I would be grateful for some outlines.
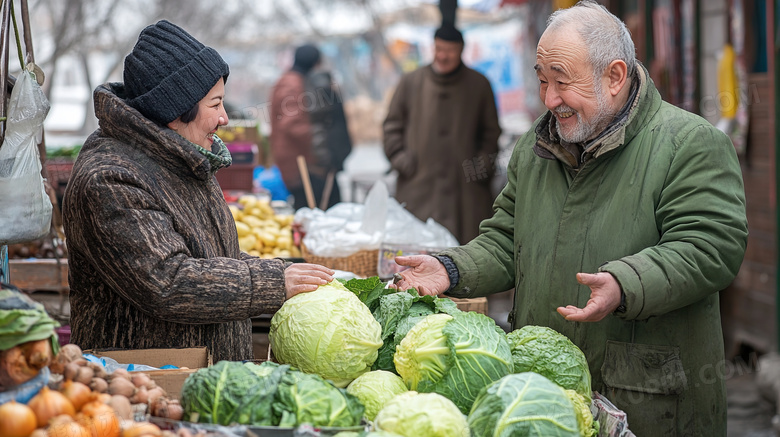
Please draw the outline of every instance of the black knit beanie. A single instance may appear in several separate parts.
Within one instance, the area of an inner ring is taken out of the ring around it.
[[[463,34],[453,25],[445,22],[442,26],[435,31],[434,38],[441,39],[445,41],[464,43]]]
[[[124,60],[124,81],[127,102],[148,118],[164,126],[195,106],[214,86],[221,77],[226,81],[229,74],[229,67],[215,50],[202,44],[181,28],[165,20],[160,21],[147,27],[142,31],[131,53]]]
[[[294,57],[294,63],[292,69],[293,71],[297,71],[305,75],[320,61],[320,51],[313,45],[309,44],[305,44],[296,49]]]

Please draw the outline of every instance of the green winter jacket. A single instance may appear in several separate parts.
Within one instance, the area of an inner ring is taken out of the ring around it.
[[[536,121],[534,129],[519,139],[508,166],[508,183],[494,203],[494,216],[481,224],[479,236],[467,245],[442,252],[456,261],[461,281],[448,294],[457,297],[478,297],[515,287],[515,303],[509,319],[514,329],[527,325],[548,326],[566,335],[583,350],[589,362],[594,390],[601,392],[627,413],[629,428],[638,436],[718,436],[726,434],[726,403],[724,378],[730,375],[725,361],[717,292],[733,281],[743,259],[747,238],[744,190],[739,163],[730,140],[702,118],[664,102],[643,67],[638,69],[639,89],[625,121],[614,126],[595,146],[586,148],[584,162],[576,172],[549,124],[549,112]],[[627,312],[593,323],[568,322],[555,311],[558,306],[586,306],[591,289],[576,282],[576,272],[610,272],[625,292]]]

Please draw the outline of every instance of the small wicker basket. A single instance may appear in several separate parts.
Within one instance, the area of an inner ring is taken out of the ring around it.
[[[301,243],[301,252],[302,256],[306,262],[325,266],[329,268],[351,272],[360,277],[370,277],[377,276],[377,270],[379,249],[359,251],[351,255],[344,257],[327,257],[315,255],[308,251],[305,245]]]

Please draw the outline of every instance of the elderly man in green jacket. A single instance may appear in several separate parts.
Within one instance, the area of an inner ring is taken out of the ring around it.
[[[494,203],[494,215],[480,225],[480,235],[466,245],[429,256],[398,257],[396,262],[409,267],[398,287],[414,287],[426,294],[446,293],[455,297],[479,297],[515,287],[514,307],[509,316],[513,329],[528,325],[545,325],[566,335],[584,351],[589,363],[594,388],[626,412],[630,429],[637,435],[723,436],[727,432],[723,343],[717,294],[733,280],[743,259],[747,237],[744,190],[738,160],[729,139],[700,117],[663,102],[646,69],[635,59],[634,45],[623,22],[594,2],[579,2],[575,7],[553,13],[538,44],[535,69],[540,83],[540,97],[549,110],[535,122],[532,130],[518,141],[508,167],[508,183]]]

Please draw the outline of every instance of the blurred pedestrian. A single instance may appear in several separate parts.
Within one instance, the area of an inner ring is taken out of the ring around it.
[[[304,291],[311,291],[332,280],[332,270],[313,264],[291,264],[279,259],[268,260],[250,256],[239,249],[236,226],[214,173],[231,164],[231,155],[215,131],[229,122],[223,104],[229,68],[220,55],[174,24],[164,20],[145,28],[124,63],[124,83],[104,83],[94,91],[95,112],[101,126],[85,141],[70,177],[63,204],[63,219],[68,248],[72,341],[84,349],[118,348],[122,349],[207,347],[216,361],[253,359],[251,317],[274,313],[287,298]]]
[[[343,109],[342,98],[329,73],[317,68],[321,63],[321,53],[314,45],[306,44],[296,49],[292,68],[281,76],[273,88],[271,99],[271,130],[270,141],[273,158],[280,171],[285,185],[293,196],[295,210],[308,205],[303,180],[297,160],[298,156],[303,156],[306,162],[316,207],[324,206],[329,207],[341,201],[340,192],[335,179],[336,172],[343,170],[343,163],[352,146]],[[327,201],[323,203],[322,196],[327,196]]]
[[[748,232],[743,181],[735,150],[728,137],[700,117],[663,101],[646,68],[635,58],[635,46],[624,23],[595,1],[580,1],[575,7],[555,11],[538,43],[534,68],[539,81],[539,95],[547,110],[517,143],[508,166],[508,183],[497,198],[494,216],[482,223],[480,235],[467,244],[432,256],[398,257],[397,264],[414,267],[404,272],[399,288],[415,287],[425,294],[445,293],[454,297],[478,297],[515,288],[514,305],[508,317],[513,329],[529,325],[547,326],[567,336],[586,354],[594,388],[627,414],[628,426],[637,436],[726,436],[726,397],[722,366],[725,361],[718,295],[735,278],[745,253]]]
[[[501,133],[493,91],[486,77],[463,64],[461,57],[464,46],[463,34],[452,25],[444,24],[434,33],[434,59],[432,63],[403,76],[396,89],[383,124],[383,142],[385,154],[398,174],[396,199],[421,220],[433,219],[447,228],[461,242],[466,242],[478,235],[480,222],[492,215],[491,181],[495,171],[494,163],[498,152],[498,138]]]

